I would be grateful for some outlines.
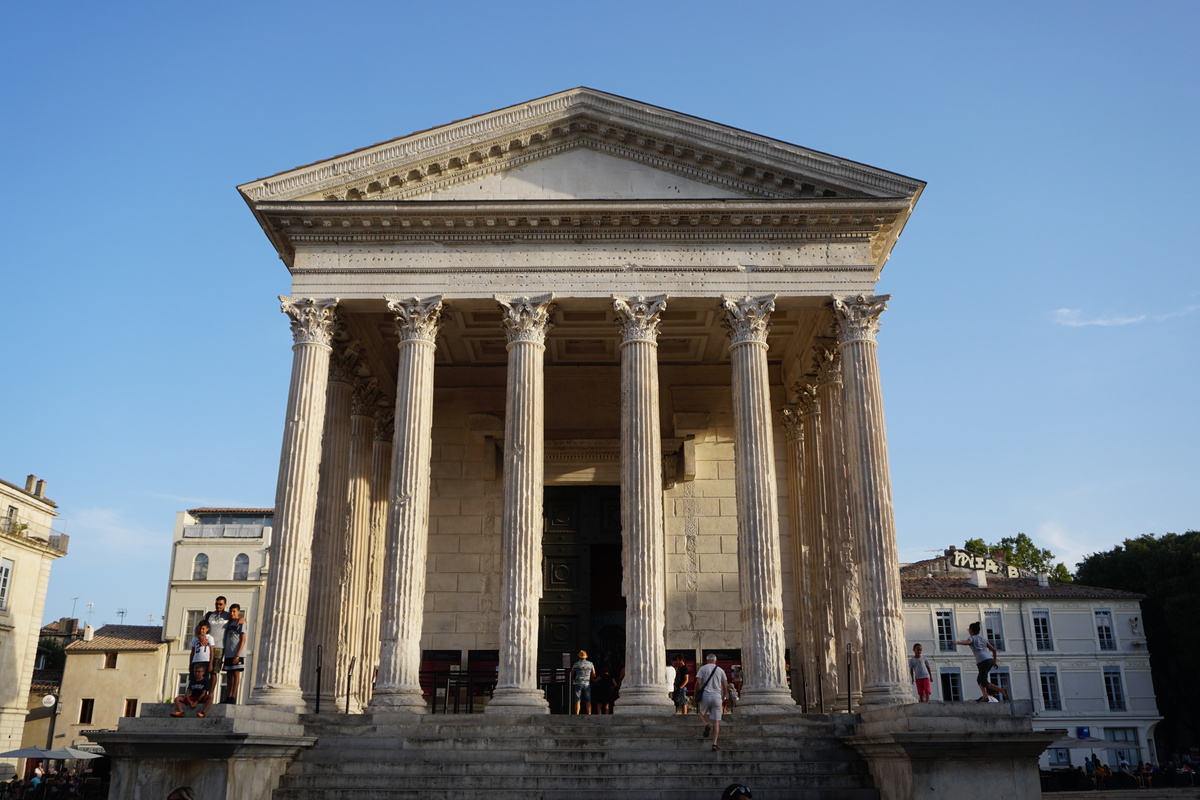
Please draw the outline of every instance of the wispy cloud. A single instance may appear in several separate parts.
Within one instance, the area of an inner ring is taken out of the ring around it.
[[[89,545],[96,545],[116,551],[121,551],[129,548],[160,547],[164,539],[164,530],[144,528],[123,515],[121,511],[109,508],[90,508],[77,511],[70,515],[68,531],[75,538],[88,540]]]
[[[1077,563],[1083,560],[1085,556],[1098,551],[1097,543],[1089,536],[1067,530],[1062,524],[1052,521],[1039,524],[1034,539],[1038,544],[1051,550],[1057,559],[1073,572]]]
[[[1149,322],[1159,322],[1174,318],[1190,315],[1200,309],[1200,305],[1192,305],[1175,311],[1157,314],[1143,314],[1132,316],[1115,315],[1085,318],[1082,309],[1062,308],[1055,311],[1053,319],[1057,324],[1069,327],[1100,326],[1121,326]]]

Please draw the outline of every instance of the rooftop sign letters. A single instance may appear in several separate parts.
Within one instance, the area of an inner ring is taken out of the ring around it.
[[[1009,578],[1020,578],[1020,570],[1015,566],[1002,564],[992,559],[974,555],[964,550],[956,550],[950,557],[951,563],[955,567],[977,570],[983,570],[987,573],[1002,574]]]

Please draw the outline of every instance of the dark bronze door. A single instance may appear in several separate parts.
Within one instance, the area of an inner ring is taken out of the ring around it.
[[[622,569],[621,564],[620,492],[618,486],[546,486],[544,505],[543,572],[543,597],[540,604],[539,646],[539,666],[545,668],[561,667],[574,661],[577,650],[585,649],[598,670],[608,666],[618,675],[624,659],[625,602],[621,594]]]

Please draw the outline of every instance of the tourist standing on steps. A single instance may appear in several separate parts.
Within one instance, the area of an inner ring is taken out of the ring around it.
[[[723,699],[727,689],[727,678],[724,670],[716,665],[716,655],[710,653],[706,658],[706,663],[698,669],[695,680],[697,705],[699,714],[705,725],[703,738],[707,738],[711,732],[713,736],[712,750],[719,750],[718,741]]]
[[[226,683],[225,698],[220,702],[228,704],[237,704],[237,694],[241,675],[244,670],[244,660],[242,656],[246,639],[246,634],[244,620],[241,616],[239,604],[234,603],[229,608],[230,619],[226,622],[224,637],[224,649],[225,655],[223,667],[226,673]]]
[[[981,636],[981,623],[977,621],[969,626],[970,637],[966,640],[953,642],[954,645],[969,645],[976,658],[978,671],[977,682],[983,694],[976,702],[988,702],[990,696],[994,693],[1001,695],[1007,702],[1009,698],[1006,690],[999,686],[990,683],[989,676],[990,671],[998,664],[997,652],[993,645],[985,638]],[[990,650],[991,656],[987,655]]]
[[[689,672],[687,666],[679,656],[675,656],[674,665],[676,672],[674,683],[674,701],[676,708],[676,713],[686,715],[687,711],[687,688],[689,680]]]
[[[591,683],[597,677],[594,665],[587,658],[586,650],[579,650],[578,655],[579,660],[572,665],[570,672],[572,683],[572,701],[573,714],[579,715],[582,701],[584,709],[583,714],[591,714]]]
[[[676,676],[676,671],[675,662],[679,660],[677,656],[666,668],[666,683],[668,691],[668,695],[673,701],[674,697],[674,688]]]
[[[931,670],[928,660],[922,655],[923,649],[922,644],[913,644],[913,656],[909,660],[910,676],[915,684],[919,702],[929,702],[931,694]]]
[[[224,596],[218,596],[215,600],[215,609],[206,613],[201,620],[207,622],[211,633],[216,643],[215,659],[218,666],[223,665],[224,653],[224,637],[225,627],[230,618],[229,612],[225,610],[227,600]]]

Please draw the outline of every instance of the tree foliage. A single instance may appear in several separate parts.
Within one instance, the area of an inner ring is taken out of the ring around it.
[[[46,655],[46,668],[51,669],[60,670],[65,668],[66,655],[64,644],[59,638],[46,636],[39,639],[38,646],[38,650],[42,652]]]
[[[1076,579],[1087,585],[1132,591],[1148,595],[1142,602],[1142,624],[1147,642],[1155,691],[1164,720],[1156,729],[1159,757],[1164,760],[1188,748],[1200,745],[1200,698],[1195,691],[1195,665],[1200,663],[1200,640],[1195,635],[1195,610],[1200,607],[1200,532],[1192,531],[1184,534],[1146,535],[1131,539],[1110,551],[1090,555],[1077,565]]]
[[[963,548],[975,555],[990,556],[999,551],[1005,551],[1004,562],[1034,572],[1048,572],[1051,580],[1062,582],[1070,582],[1072,577],[1068,569],[1060,562],[1055,561],[1055,555],[1047,548],[1039,548],[1026,533],[1019,533],[1015,536],[1004,537],[994,544],[988,544],[981,538],[968,539]]]

